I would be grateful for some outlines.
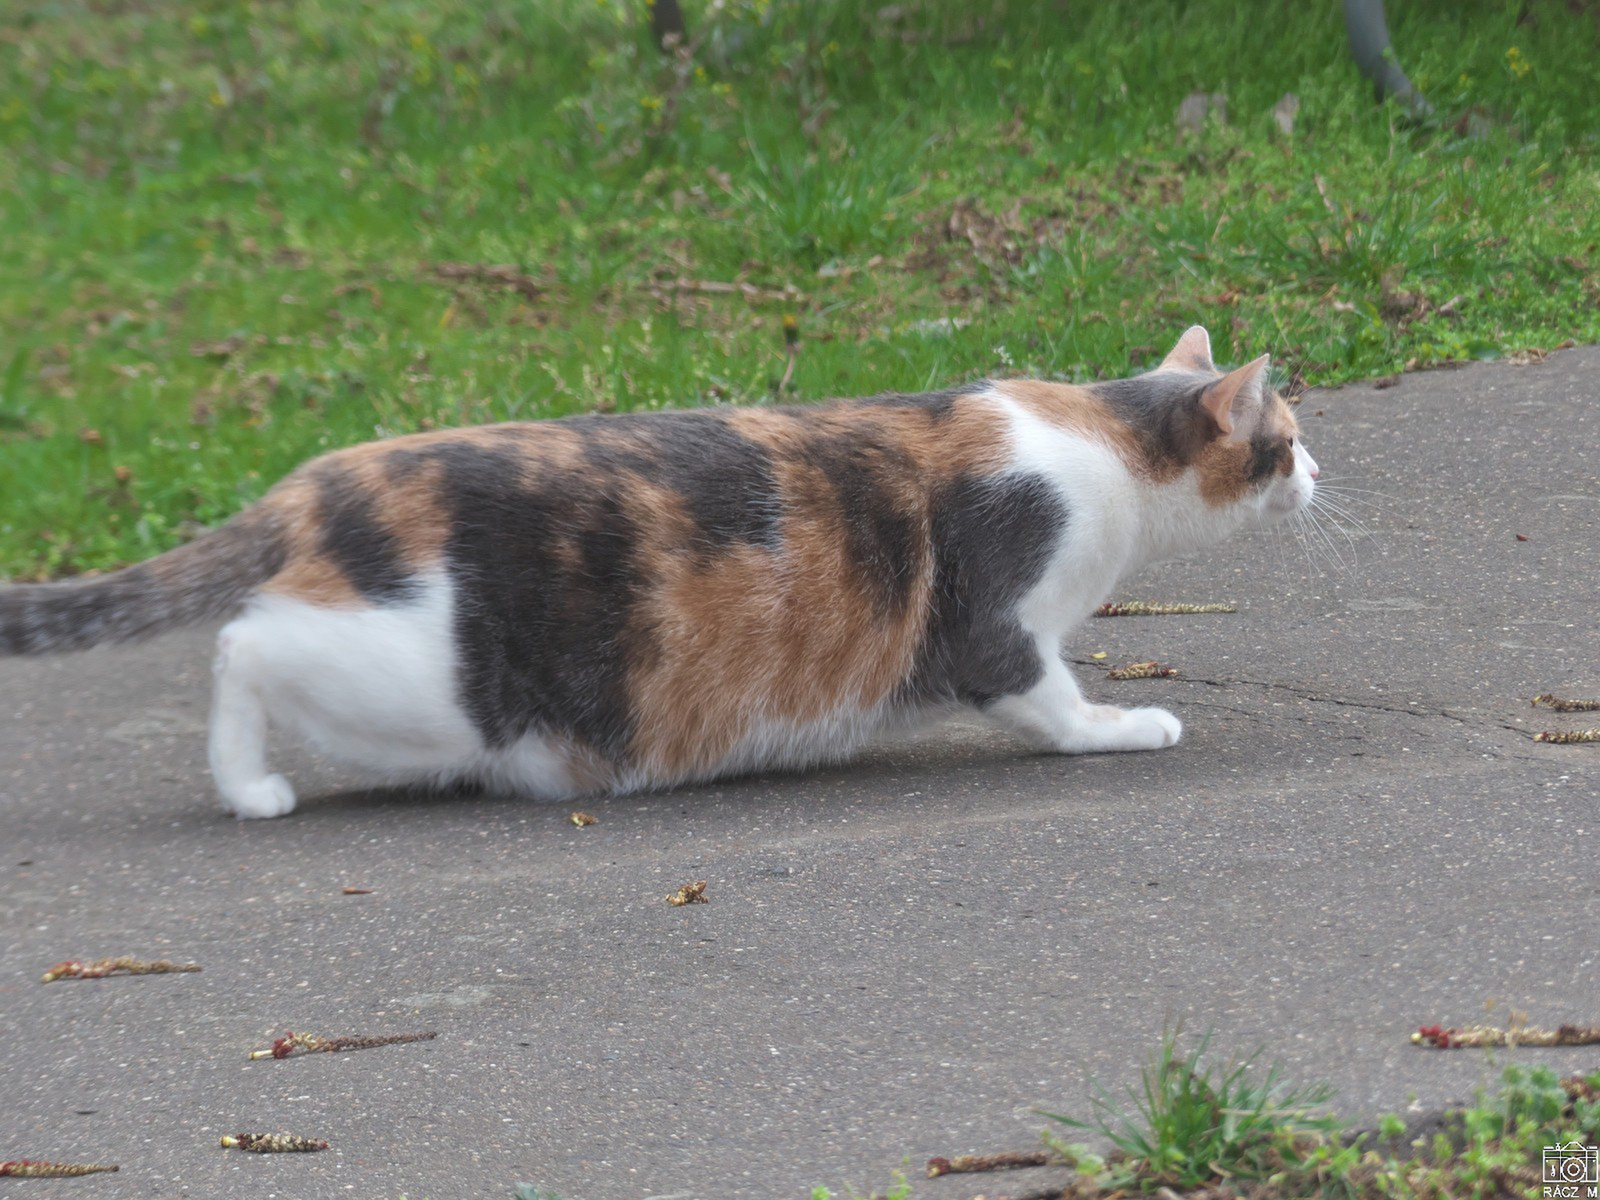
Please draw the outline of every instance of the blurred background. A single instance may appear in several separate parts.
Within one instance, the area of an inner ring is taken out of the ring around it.
[[[1482,357],[1523,357],[1600,334],[1599,4],[1574,0],[1389,0],[1388,21],[1399,60],[1433,111],[1378,101],[1350,55],[1340,4],[1299,0],[898,0],[686,0],[660,8],[634,0],[8,0],[0,25],[0,577],[41,578],[147,558],[237,511],[306,457],[343,444],[443,425],[673,405],[798,401],[1020,373],[1083,380],[1151,366],[1188,323],[1207,324],[1221,362],[1271,351],[1292,388]]]

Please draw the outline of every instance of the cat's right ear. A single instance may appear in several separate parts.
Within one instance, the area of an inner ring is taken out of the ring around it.
[[[1177,369],[1210,373],[1216,370],[1212,360],[1209,335],[1203,326],[1197,324],[1190,327],[1183,333],[1174,348],[1163,360],[1158,369]]]
[[[1222,436],[1232,436],[1236,427],[1249,427],[1251,412],[1260,405],[1265,374],[1270,361],[1270,355],[1264,354],[1257,359],[1235,370],[1207,387],[1201,395],[1200,405],[1212,419]]]

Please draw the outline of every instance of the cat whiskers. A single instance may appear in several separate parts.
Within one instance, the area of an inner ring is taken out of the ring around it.
[[[1326,508],[1319,508],[1314,502],[1308,514],[1308,524],[1320,539],[1330,560],[1346,573],[1353,573],[1359,559],[1357,543],[1349,528]],[[1343,541],[1342,546],[1331,531],[1335,531]]]
[[[1350,487],[1347,481],[1355,477],[1347,476],[1321,475],[1317,484],[1318,490],[1329,489],[1345,494],[1364,496],[1375,496],[1387,502],[1396,499],[1392,494],[1364,487]],[[1380,507],[1372,502],[1367,502],[1373,507]]]
[[[1357,510],[1363,508],[1378,511],[1382,506],[1358,494],[1368,490],[1341,486],[1330,486],[1326,481],[1315,486],[1308,504],[1293,513],[1293,526],[1311,567],[1315,571],[1319,559],[1345,573],[1353,572],[1359,557],[1359,539],[1375,537]],[[1335,532],[1344,542],[1343,547],[1334,536]],[[1366,492],[1371,495],[1382,495],[1375,492]]]
[[[1371,514],[1357,510],[1369,510],[1372,515],[1382,511],[1382,506],[1358,493],[1379,496],[1384,494],[1360,489],[1320,484],[1313,490],[1312,507],[1328,517],[1333,524],[1344,534],[1354,548],[1356,538],[1374,539],[1374,535],[1362,518]]]
[[[1350,555],[1350,561],[1352,568],[1359,558],[1357,536],[1371,538],[1371,532],[1337,499],[1313,494],[1306,519],[1343,565],[1343,554],[1329,529],[1337,531]]]
[[[1317,575],[1325,563],[1348,573],[1352,566],[1346,562],[1338,547],[1320,526],[1313,509],[1308,507],[1296,510],[1292,516],[1292,525],[1296,538],[1307,560],[1308,575]]]

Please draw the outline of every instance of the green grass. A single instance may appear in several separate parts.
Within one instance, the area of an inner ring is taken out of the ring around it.
[[[337,445],[439,425],[606,409],[771,400],[786,369],[782,317],[797,315],[802,344],[787,394],[803,400],[1021,371],[1083,380],[1148,365],[1187,323],[1206,322],[1223,357],[1270,352],[1318,384],[1600,336],[1597,13],[1561,0],[1469,5],[1417,0],[1389,13],[1403,62],[1444,116],[1423,129],[1376,105],[1345,54],[1338,6],[1283,0],[1139,0],[1065,8],[1053,0],[1000,3],[729,0],[719,11],[687,3],[694,55],[664,59],[651,43],[639,0],[14,0],[0,20],[0,575],[29,578],[109,566],[163,550],[249,502],[299,461]],[[1173,113],[1194,89],[1226,93],[1229,122],[1180,133]],[[1280,133],[1270,113],[1285,91],[1302,102],[1292,135]],[[704,288],[739,281],[750,295]]]
[[[1549,1067],[1506,1063],[1495,1092],[1481,1090],[1473,1104],[1446,1114],[1433,1131],[1413,1136],[1399,1117],[1384,1117],[1377,1133],[1351,1133],[1333,1115],[1309,1115],[1307,1103],[1321,1105],[1332,1096],[1325,1086],[1291,1093],[1282,1090],[1275,1067],[1255,1081],[1247,1064],[1218,1071],[1202,1061],[1209,1037],[1185,1056],[1177,1053],[1175,1036],[1168,1036],[1127,1109],[1100,1092],[1090,1122],[1044,1114],[1073,1130],[1092,1130],[1114,1149],[1103,1158],[1046,1132],[1045,1143],[1078,1168],[1075,1194],[1085,1200],[1100,1194],[1228,1187],[1245,1200],[1494,1200],[1542,1196],[1541,1165],[1545,1149],[1566,1144],[1594,1145],[1600,1135],[1600,1072],[1584,1077],[1589,1097],[1568,1090]]]
[[[1058,1128],[1096,1137],[1098,1150],[1046,1130],[1043,1141],[1061,1164],[1076,1170],[1062,1200],[1114,1200],[1132,1195],[1233,1196],[1246,1200],[1532,1200],[1542,1195],[1542,1155],[1550,1146],[1600,1144],[1600,1071],[1564,1082],[1548,1067],[1504,1062],[1496,1090],[1480,1090],[1472,1104],[1412,1128],[1395,1115],[1382,1118],[1376,1131],[1354,1132],[1325,1108],[1333,1093],[1329,1087],[1286,1088],[1279,1067],[1255,1068],[1255,1057],[1220,1067],[1208,1061],[1209,1033],[1187,1052],[1179,1051],[1179,1032],[1168,1032],[1126,1102],[1097,1089],[1088,1120],[1044,1113]],[[913,1187],[896,1171],[890,1188],[868,1200],[912,1200]],[[835,1193],[819,1185],[810,1200],[832,1200]]]
[[[1304,1170],[1338,1130],[1338,1121],[1320,1110],[1333,1095],[1329,1087],[1286,1089],[1276,1066],[1256,1072],[1253,1058],[1218,1069],[1203,1062],[1211,1039],[1207,1033],[1189,1053],[1179,1053],[1177,1033],[1164,1037],[1158,1052],[1142,1073],[1140,1090],[1130,1093],[1131,1108],[1102,1090],[1094,1098],[1092,1119],[1083,1120],[1046,1112],[1047,1118],[1069,1129],[1094,1133],[1117,1150],[1117,1166],[1098,1163],[1089,1172],[1102,1174],[1108,1187],[1195,1188],[1216,1182],[1221,1171],[1234,1180],[1263,1180],[1285,1170]],[[1050,1134],[1046,1143],[1083,1163],[1083,1156]]]
[[[809,1200],[911,1200],[913,1193],[913,1187],[903,1173],[897,1170],[893,1172],[891,1184],[882,1192],[873,1191],[864,1195],[853,1188],[847,1188],[842,1195],[823,1185],[811,1188]]]

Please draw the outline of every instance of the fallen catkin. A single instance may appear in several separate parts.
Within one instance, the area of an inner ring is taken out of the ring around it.
[[[270,1134],[239,1133],[232,1135],[225,1135],[218,1140],[221,1148],[233,1148],[256,1153],[290,1153],[323,1151],[329,1149],[329,1143],[324,1140],[307,1138],[289,1134]]]
[[[1537,742],[1557,744],[1571,744],[1595,742],[1600,742],[1600,729],[1587,729],[1585,730],[1557,731],[1544,731],[1536,734],[1533,740]]]
[[[989,1155],[958,1155],[951,1157],[934,1157],[929,1159],[926,1170],[928,1178],[936,1178],[947,1174],[972,1173],[1050,1165],[1061,1161],[1049,1152],[1003,1152]]]
[[[1109,680],[1132,680],[1148,678],[1175,678],[1179,675],[1175,668],[1161,666],[1157,661],[1145,661],[1111,669],[1107,674]]]
[[[1531,703],[1535,706],[1544,706],[1560,712],[1600,711],[1600,700],[1562,698],[1548,693],[1535,696]]]
[[[1145,616],[1158,615],[1179,615],[1213,613],[1237,613],[1237,606],[1231,603],[1210,603],[1198,604],[1128,601],[1101,604],[1094,612],[1095,617]]]
[[[114,1173],[119,1171],[119,1165],[81,1164],[61,1163],[32,1160],[8,1160],[0,1163],[0,1176],[43,1178],[59,1178],[83,1176],[98,1173]]]
[[[307,1053],[320,1052],[339,1052],[421,1041],[432,1040],[437,1036],[436,1031],[372,1036],[346,1036],[326,1038],[311,1034],[286,1031],[285,1036],[276,1041],[271,1049],[252,1051],[249,1056],[251,1060],[269,1058],[280,1059],[288,1057],[297,1049]]]
[[[101,978],[114,974],[141,975],[167,973],[191,973],[203,970],[198,964],[173,962],[165,960],[141,961],[128,956],[122,956],[85,963],[75,960],[68,960],[57,964],[45,972],[40,981],[46,983],[68,978]]]
[[[1413,1044],[1431,1046],[1442,1049],[1507,1045],[1541,1047],[1586,1045],[1600,1043],[1600,1028],[1563,1025],[1552,1031],[1529,1026],[1506,1030],[1484,1026],[1470,1026],[1457,1029],[1432,1025],[1420,1027],[1410,1038]]]

